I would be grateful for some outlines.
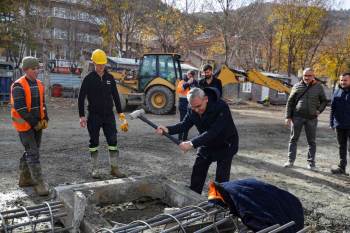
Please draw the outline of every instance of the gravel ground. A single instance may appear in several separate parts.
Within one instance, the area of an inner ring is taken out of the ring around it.
[[[350,232],[350,178],[346,176],[336,176],[329,173],[330,167],[336,165],[338,161],[337,147],[335,135],[328,127],[328,121],[329,111],[327,110],[320,116],[317,138],[317,171],[310,171],[306,169],[306,162],[307,148],[305,134],[301,135],[297,158],[296,167],[292,169],[285,169],[281,166],[286,160],[289,135],[289,129],[283,125],[283,107],[266,107],[250,105],[232,105],[232,113],[240,135],[240,150],[232,162],[231,180],[252,177],[271,183],[289,191],[299,197],[305,209],[306,217],[306,225],[312,225],[314,231],[331,232]],[[79,127],[77,108],[75,100],[65,99],[51,99],[48,105],[48,109],[50,120],[48,129],[44,131],[41,153],[41,159],[45,177],[51,187],[66,184],[88,182],[93,181],[89,174],[90,167],[88,150],[88,131]],[[195,151],[184,154],[173,144],[164,137],[160,137],[154,134],[154,130],[139,120],[129,121],[130,129],[128,133],[119,133],[118,139],[121,152],[120,161],[120,169],[130,176],[141,176],[155,174],[164,174],[169,178],[184,184],[188,184],[194,159]],[[19,159],[23,151],[16,132],[11,126],[8,107],[1,107],[0,115],[0,209],[21,205],[28,205],[52,198],[39,198],[34,195],[31,188],[21,189],[17,187],[18,175],[17,170]],[[101,141],[100,166],[105,179],[113,178],[108,175],[108,154],[105,140],[101,132]],[[177,122],[178,116],[174,115],[160,116],[148,115],[149,119],[159,124],[169,124]],[[212,165],[209,172],[209,178],[214,179],[215,165]],[[189,136],[195,136],[196,130],[192,129]]]

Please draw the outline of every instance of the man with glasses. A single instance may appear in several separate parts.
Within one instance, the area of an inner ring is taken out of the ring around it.
[[[320,82],[315,79],[314,71],[310,68],[306,68],[303,72],[303,77],[301,81],[293,86],[292,90],[288,99],[286,107],[286,124],[290,127],[291,131],[288,154],[288,160],[284,165],[284,167],[293,167],[295,159],[296,159],[297,145],[298,140],[303,127],[304,127],[307,141],[309,147],[307,159],[308,163],[307,168],[313,171],[316,167],[315,165],[316,143],[316,133],[318,117],[326,107],[328,101],[327,101],[324,90]]]
[[[194,148],[198,149],[197,154],[192,173],[190,188],[197,193],[201,194],[206,178],[208,170],[212,162],[217,162],[216,175],[216,182],[223,182],[229,181],[232,158],[237,153],[239,138],[229,107],[224,101],[220,99],[220,93],[216,88],[208,87],[203,90],[196,88],[191,89],[187,96],[190,107],[183,121],[175,125],[169,126],[159,126],[156,131],[160,136],[165,132],[172,134],[176,134],[188,131],[194,124],[197,128],[200,134],[188,141],[182,142],[179,146],[182,151],[186,152]]]

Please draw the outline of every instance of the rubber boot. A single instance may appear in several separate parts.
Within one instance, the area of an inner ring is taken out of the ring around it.
[[[126,176],[126,175],[120,172],[117,165],[117,159],[119,155],[119,151],[117,150],[110,150],[109,153],[109,160],[111,168],[111,175],[118,178],[125,178]]]
[[[91,157],[92,169],[91,173],[93,178],[97,179],[101,177],[99,176],[98,171],[98,151],[92,151],[94,152],[90,152]]]
[[[24,158],[22,158],[20,159],[19,170],[19,184],[18,182],[19,187],[29,187],[34,185],[34,181],[32,179],[29,168],[28,167],[27,163]]]
[[[31,174],[31,176],[34,182],[34,191],[40,196],[48,196],[49,194],[49,189],[48,184],[45,183],[42,176],[42,170],[40,164],[41,163],[34,163],[32,164],[28,164],[29,169]]]

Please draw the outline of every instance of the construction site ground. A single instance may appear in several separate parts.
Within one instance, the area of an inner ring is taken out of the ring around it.
[[[295,169],[286,169],[281,166],[287,159],[287,151],[289,136],[289,129],[284,126],[284,106],[272,106],[266,107],[249,103],[248,105],[231,105],[232,112],[240,137],[240,148],[232,163],[231,180],[253,177],[271,183],[289,191],[299,197],[304,207],[306,216],[305,224],[314,226],[315,231],[330,232],[350,232],[350,176],[338,176],[330,174],[330,167],[336,165],[338,161],[338,152],[335,133],[329,128],[329,109],[320,116],[317,135],[317,171],[310,171],[306,169],[307,146],[305,134],[301,134]],[[94,181],[89,174],[90,170],[88,147],[88,133],[86,129],[80,128],[76,99],[49,99],[48,108],[50,120],[48,129],[44,131],[41,150],[41,161],[45,177],[51,187],[67,184],[89,182]],[[157,174],[162,174],[173,180],[188,185],[195,156],[195,150],[185,154],[166,138],[155,135],[154,130],[140,120],[129,121],[129,133],[118,133],[120,153],[120,169],[129,176],[141,176]],[[54,197],[44,198],[39,198],[35,196],[31,188],[23,189],[18,188],[18,163],[23,150],[17,134],[11,125],[9,107],[1,107],[0,112],[0,210],[18,205],[28,205],[46,200]],[[108,174],[108,153],[105,139],[101,130],[100,165],[103,179],[112,179]],[[164,116],[148,115],[149,119],[158,124],[166,125],[178,122],[178,115],[168,115]],[[215,163],[210,168],[208,181],[215,178]],[[191,138],[198,132],[193,128],[190,133]]]

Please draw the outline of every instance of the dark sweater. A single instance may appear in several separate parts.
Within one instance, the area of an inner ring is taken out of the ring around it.
[[[202,90],[203,89],[207,87],[212,87],[216,88],[219,92],[220,93],[220,97],[222,97],[222,85],[221,80],[220,80],[215,77],[214,76],[210,84],[207,83],[205,78],[199,81],[199,86]]]
[[[36,126],[37,124],[40,120],[40,100],[39,89],[37,85],[37,81],[36,80],[32,81],[30,79],[26,78],[26,80],[28,83],[30,87],[31,95],[31,110],[29,113],[28,111],[25,99],[25,92],[23,88],[20,83],[15,83],[13,87],[12,93],[14,100],[14,107],[24,120],[28,122],[32,127]],[[45,98],[44,101],[45,119],[48,120],[48,118],[45,103]]]
[[[83,81],[80,89],[78,101],[79,115],[81,117],[85,116],[84,105],[85,98],[87,97],[88,101],[88,110],[90,114],[95,114],[99,115],[103,117],[113,115],[113,100],[118,113],[122,112],[119,96],[115,81],[112,75],[107,72],[105,72],[102,78],[94,71],[92,71],[85,77]]]
[[[340,87],[334,92],[332,99],[331,107],[330,122],[330,126],[333,128],[346,129],[350,129],[350,89],[344,89]]]

